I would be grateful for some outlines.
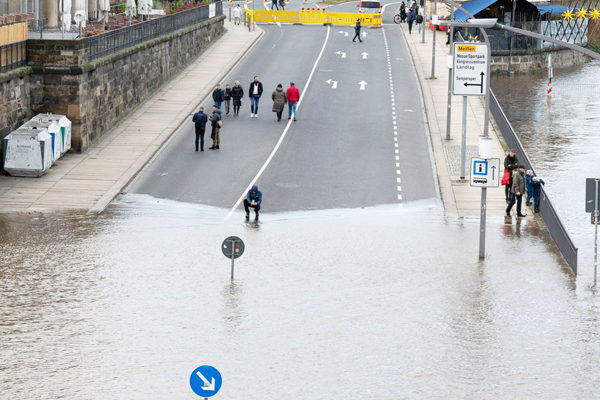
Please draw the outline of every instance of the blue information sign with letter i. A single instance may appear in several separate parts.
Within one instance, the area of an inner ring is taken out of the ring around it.
[[[500,159],[496,158],[487,159],[477,158],[472,158],[471,163],[470,185],[474,187],[498,187],[500,182]]]
[[[222,377],[218,370],[211,366],[205,365],[197,368],[193,371],[190,377],[190,386],[194,393],[205,398],[211,397],[217,394],[221,387],[222,383]]]

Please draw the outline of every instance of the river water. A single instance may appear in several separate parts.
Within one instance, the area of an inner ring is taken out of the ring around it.
[[[595,398],[600,389],[599,300],[589,287],[581,287],[534,222],[505,226],[502,219],[489,219],[486,261],[478,261],[478,219],[448,219],[438,201],[361,209],[263,214],[261,223],[244,223],[241,213],[224,222],[227,210],[165,201],[137,195],[125,195],[100,216],[54,215],[45,216],[17,215],[0,217],[0,399],[196,399],[188,384],[190,373],[201,364],[214,365],[223,374],[223,386],[216,399],[388,399],[411,398],[486,399]],[[247,251],[236,262],[234,283],[230,281],[230,261],[221,254],[220,242],[231,234],[244,238]]]
[[[588,280],[593,278],[593,262],[594,230],[590,222],[590,215],[585,212],[585,178],[600,178],[600,62],[593,62],[581,66],[555,70],[551,97],[546,96],[548,79],[546,74],[534,76],[495,77],[492,82],[492,87],[498,98],[500,103],[533,163],[539,176],[545,180],[547,192],[562,220],[579,250],[578,273]]]

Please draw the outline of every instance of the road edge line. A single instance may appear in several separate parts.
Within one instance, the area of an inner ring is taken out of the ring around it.
[[[224,220],[224,222],[228,221],[238,207],[246,196],[248,192],[255,184],[271,161],[285,138],[293,120],[290,119],[280,138],[276,144],[273,150],[257,174],[228,213]],[[303,89],[296,108],[299,110],[303,99],[308,90],[310,83],[326,47],[330,36],[331,26],[327,26],[327,34],[323,45],[318,57],[314,64],[310,74],[307,80],[306,86]]]

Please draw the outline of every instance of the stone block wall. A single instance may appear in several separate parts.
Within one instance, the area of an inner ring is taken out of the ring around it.
[[[209,45],[223,34],[225,16],[219,16],[126,49],[97,60],[87,63],[85,40],[77,41],[54,41],[55,47],[48,41],[32,40],[28,41],[28,59],[34,69],[31,79],[31,105],[32,113],[49,112],[66,115],[73,122],[72,139],[72,147],[81,151],[85,150],[113,127],[135,107],[145,100],[185,66],[207,49]]]
[[[20,69],[0,74],[0,139],[2,139],[29,119],[31,115],[30,96],[30,80],[31,68],[20,68]]]
[[[582,64],[588,61],[588,57],[580,52],[568,49],[553,49],[548,51],[531,52],[527,53],[523,51],[514,51],[512,57],[512,68],[515,73],[520,74],[526,74],[535,73],[546,69],[548,64],[548,55],[552,53],[552,63],[554,68],[562,68]],[[508,51],[494,52],[492,56],[491,71],[504,72],[508,70],[509,58]]]

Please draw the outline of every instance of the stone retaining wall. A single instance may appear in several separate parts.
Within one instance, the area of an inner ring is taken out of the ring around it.
[[[20,69],[0,74],[0,140],[25,122],[31,116],[30,95],[30,80],[31,68],[20,68]]]
[[[548,61],[548,54],[552,54],[552,63],[554,68],[562,68],[582,64],[589,61],[589,57],[579,52],[568,49],[553,49],[551,50],[541,51],[534,53],[523,51],[513,51],[512,60],[512,70],[518,74],[526,74],[535,73],[547,69]],[[504,72],[508,70],[509,56],[509,51],[495,51],[492,55],[491,71]]]
[[[145,100],[185,66],[204,51],[212,42],[223,34],[225,16],[219,16],[126,49],[87,64],[85,39],[77,41],[28,40],[28,60],[33,68],[31,88],[31,108],[33,114],[50,111],[56,114],[64,114],[73,122],[72,145],[74,149],[83,151],[113,127],[135,107]]]

